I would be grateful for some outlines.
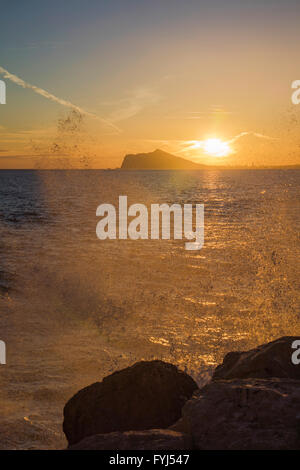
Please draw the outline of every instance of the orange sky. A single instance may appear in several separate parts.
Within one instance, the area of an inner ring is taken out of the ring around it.
[[[56,1],[35,8],[37,3],[29,0],[26,8],[7,5],[6,22],[0,43],[0,78],[6,82],[7,103],[0,106],[0,168],[93,168],[118,167],[126,153],[146,152],[159,148],[198,162],[209,164],[258,166],[300,164],[299,148],[300,144],[300,105],[291,104],[292,82],[300,77],[298,56],[300,7],[299,2],[270,0],[267,6],[257,1],[250,2],[222,1],[200,2],[192,1],[140,2],[126,0],[111,3],[90,1],[83,10],[79,1],[62,6]],[[209,139],[217,139],[229,148],[227,152],[209,152],[205,143]],[[16,12],[20,17],[18,30],[10,28],[16,20]]]

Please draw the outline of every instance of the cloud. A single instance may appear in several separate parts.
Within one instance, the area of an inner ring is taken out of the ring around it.
[[[62,41],[41,41],[35,42],[37,41],[34,41],[30,42],[19,44],[8,46],[7,45],[7,49],[10,51],[29,50],[33,50],[43,48],[55,48],[71,44],[70,42]]]
[[[272,137],[259,133],[251,131],[245,131],[243,132],[242,132],[226,142],[229,143],[233,143],[243,137],[251,135],[262,139],[271,140],[279,140],[276,138]]]
[[[49,100],[57,103],[61,105],[72,109],[78,112],[83,115],[99,120],[104,126],[117,133],[120,133],[121,131],[117,126],[108,120],[101,118],[93,113],[89,112],[82,108],[64,99],[58,97],[50,93],[45,90],[34,85],[29,84],[22,79],[16,75],[11,73],[2,67],[0,65],[0,75],[9,80],[17,85],[22,87],[26,89],[30,89],[37,94],[40,95]]]
[[[233,114],[233,111],[226,110],[222,105],[211,105],[208,110],[190,111],[176,115],[170,115],[166,116],[166,119],[189,120],[202,119],[210,117],[220,116],[225,115],[229,115]]]
[[[52,136],[55,131],[55,127],[43,128],[39,128],[27,130],[17,130],[13,131],[11,130],[7,130],[3,127],[0,126],[1,136],[1,144],[6,143],[15,142],[27,142],[31,138],[42,138]]]
[[[117,109],[109,114],[109,121],[113,123],[128,119],[140,113],[144,108],[149,106],[154,105],[160,101],[161,97],[157,92],[149,88],[140,87],[126,97],[118,101],[105,104],[111,105]]]
[[[226,141],[224,141],[224,144],[231,144],[242,138],[246,136],[254,136],[258,138],[267,140],[271,141],[278,140],[278,139],[259,133],[251,131],[245,131],[238,134],[232,138]],[[184,147],[180,152],[187,152],[196,148],[203,148],[205,145],[206,140],[195,140],[191,141],[187,141],[182,143]]]

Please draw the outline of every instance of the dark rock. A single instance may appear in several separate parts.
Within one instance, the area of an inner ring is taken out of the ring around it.
[[[300,380],[274,378],[272,379],[240,379],[212,382],[194,394],[192,399],[187,402],[182,411],[183,416],[179,423],[171,428],[188,432],[192,437],[194,448],[208,450],[224,449],[253,450],[275,450],[300,449],[299,417],[300,399]]]
[[[71,398],[65,406],[63,429],[70,444],[74,444],[89,436],[117,431],[144,430],[151,429],[166,428],[180,419],[182,407],[198,387],[192,378],[172,365],[161,361],[137,362],[132,366],[104,378],[102,382],[95,383],[81,390]]]
[[[289,336],[280,338],[272,342],[265,344],[246,352],[232,352],[227,354],[224,359],[222,364],[217,367],[213,376],[213,380],[241,378],[265,378],[274,377],[283,378],[300,379],[300,365],[294,365],[291,360],[294,349],[292,349],[292,343],[296,340],[300,340],[300,336],[296,337]]]
[[[4,295],[2,296],[9,294],[11,287],[10,285],[12,281],[13,277],[14,276],[10,273],[2,270],[0,270],[0,295]]]
[[[105,434],[98,434],[86,438],[68,448],[70,450],[187,450],[191,449],[191,440],[189,436],[171,430],[153,429],[155,430],[139,431],[116,432]]]

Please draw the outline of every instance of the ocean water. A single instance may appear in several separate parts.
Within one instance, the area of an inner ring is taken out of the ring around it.
[[[0,449],[47,449],[64,448],[66,443],[62,430],[62,412],[64,404],[78,389],[138,360],[157,358],[172,362],[192,375],[200,384],[204,383],[227,351],[247,349],[280,336],[300,333],[299,286],[300,171],[294,170],[217,171],[0,171],[0,339],[7,343],[7,364],[0,367],[1,404],[0,415]],[[205,207],[205,245],[200,251],[185,251],[184,240],[99,240],[96,236],[96,207],[103,202],[118,205],[118,195],[127,195],[129,204],[142,203],[150,207],[150,203],[203,203]]]

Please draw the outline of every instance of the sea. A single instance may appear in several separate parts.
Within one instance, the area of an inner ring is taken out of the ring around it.
[[[67,445],[62,429],[64,403],[80,389],[140,360],[160,359],[174,364],[194,377],[200,387],[209,380],[214,369],[229,351],[249,349],[282,336],[300,334],[299,256],[300,252],[300,170],[252,170],[139,171],[105,170],[36,171],[0,170],[0,339],[6,343],[6,364],[0,364],[1,405],[0,410],[0,449],[64,449]],[[119,195],[126,195],[129,204],[205,204],[204,246],[199,250],[189,251],[185,249],[185,240],[118,240],[100,240],[96,234],[96,208],[103,203],[113,204],[117,209]]]

